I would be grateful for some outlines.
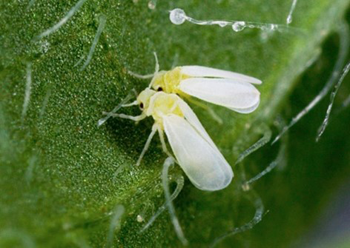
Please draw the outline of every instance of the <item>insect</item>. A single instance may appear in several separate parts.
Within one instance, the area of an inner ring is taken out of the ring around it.
[[[143,76],[132,72],[129,73],[138,78],[145,79],[152,78],[149,87],[157,91],[163,91],[167,93],[174,93],[191,102],[201,107],[207,108],[206,107],[192,99],[191,96],[214,104],[228,108],[239,113],[247,114],[253,112],[259,106],[260,100],[260,92],[255,88],[253,84],[259,84],[263,83],[259,79],[245,75],[224,70],[201,66],[186,66],[176,67],[169,71],[159,71],[159,66],[156,53],[154,53],[156,64],[156,68],[154,74],[146,75]]]
[[[229,185],[233,177],[233,172],[230,166],[207,133],[191,108],[177,95],[173,93],[158,92],[149,88],[145,88],[137,97],[136,101],[129,104],[122,104],[121,107],[126,107],[138,105],[143,112],[138,116],[132,116],[115,113],[115,110],[111,112],[103,112],[108,117],[118,117],[132,120],[137,122],[147,117],[153,117],[154,121],[151,132],[147,140],[143,150],[136,164],[139,165],[144,155],[147,150],[154,135],[158,131],[163,151],[170,157],[174,157],[168,150],[165,142],[164,133],[165,132],[177,162],[182,168],[192,183],[199,189],[209,191],[214,191],[222,189]],[[107,119],[105,117],[99,124],[103,123]]]
[[[130,97],[128,97],[111,112],[103,112],[107,116],[99,121],[99,125],[103,124],[109,117],[116,117],[128,119],[138,122],[147,117],[153,117],[154,121],[151,132],[136,164],[139,165],[150,144],[153,137],[158,131],[163,150],[170,158],[174,157],[167,149],[164,136],[164,131],[177,161],[193,184],[201,190],[213,191],[222,189],[228,186],[233,177],[232,169],[209,136],[192,110],[182,98],[187,99],[200,106],[206,106],[192,100],[192,96],[205,101],[228,108],[240,113],[250,113],[258,107],[260,102],[260,93],[252,84],[261,84],[260,80],[246,75],[202,66],[186,66],[176,67],[170,71],[159,71],[159,65],[156,53],[154,53],[156,64],[155,73],[148,75],[140,75],[129,71],[133,76],[143,79],[152,78],[150,85],[138,95],[134,102],[126,104]],[[138,116],[132,116],[115,113],[122,107],[128,107],[138,105],[143,112]],[[207,108],[214,118],[218,118]]]

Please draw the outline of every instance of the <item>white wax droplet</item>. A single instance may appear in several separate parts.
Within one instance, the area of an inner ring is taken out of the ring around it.
[[[149,9],[154,10],[156,7],[155,1],[154,3],[152,0],[150,2],[149,0],[148,7]]]
[[[141,223],[142,222],[144,221],[143,217],[141,215],[137,215],[137,222]]]
[[[235,22],[232,26],[232,29],[236,32],[242,31],[246,26],[246,23],[243,21],[237,21],[239,22]]]
[[[170,11],[170,13],[169,17],[171,22],[176,25],[180,25],[184,23],[186,19],[185,18],[186,14],[185,13],[182,9],[176,8],[178,9],[173,9],[175,10]]]

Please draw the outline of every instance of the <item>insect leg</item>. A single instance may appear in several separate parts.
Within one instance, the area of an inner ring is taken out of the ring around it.
[[[103,112],[103,114],[111,117],[117,117],[125,119],[129,119],[133,121],[137,122],[144,119],[145,117],[146,119],[146,115],[143,112],[141,115],[137,116],[132,116],[123,114],[119,114],[107,112]]]
[[[122,107],[129,107],[134,106],[139,104],[137,100],[136,100],[132,102],[127,104],[123,104]]]
[[[163,152],[167,154],[169,157],[173,157],[171,153],[168,151],[165,141],[164,137],[164,133],[157,124],[157,128],[159,135],[159,136],[161,143]]]
[[[141,162],[143,157],[148,149],[151,141],[157,130],[157,127],[155,123],[152,127],[152,130],[150,134],[142,151],[140,155],[138,160],[137,161],[136,165],[139,166]]]
[[[98,122],[98,127],[104,124],[112,115],[113,114],[115,113],[121,108],[132,98],[132,94],[130,92],[113,110],[107,113],[105,117],[100,119]]]

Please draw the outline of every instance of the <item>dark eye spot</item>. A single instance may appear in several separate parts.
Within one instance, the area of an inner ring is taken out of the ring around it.
[[[163,91],[162,87],[158,87],[157,91]]]
[[[143,103],[139,103],[141,104],[139,105],[142,110],[144,106]]]

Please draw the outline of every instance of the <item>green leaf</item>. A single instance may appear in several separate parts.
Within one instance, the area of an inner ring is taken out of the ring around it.
[[[288,104],[287,97],[294,87],[297,78],[307,67],[308,62],[318,55],[323,40],[337,28],[349,4],[348,0],[299,1],[291,25],[299,30],[271,33],[248,29],[237,33],[229,27],[202,26],[186,23],[180,26],[173,25],[168,18],[168,11],[176,7],[183,8],[189,16],[199,19],[218,19],[276,23],[285,23],[291,2],[272,0],[236,1],[232,0],[212,1],[158,1],[155,10],[149,9],[146,1],[99,1],[87,0],[68,21],[55,32],[38,40],[36,37],[60,21],[77,2],[73,1],[29,1],[4,1],[0,3],[1,60],[0,69],[1,84],[0,99],[0,243],[2,247],[104,247],[108,242],[108,234],[112,233],[115,247],[177,247],[181,245],[176,236],[168,216],[164,214],[144,233],[139,232],[144,224],[137,221],[138,214],[147,221],[164,202],[160,178],[164,155],[157,140],[153,142],[140,167],[135,164],[150,131],[152,119],[136,124],[126,120],[111,119],[101,128],[96,127],[102,112],[112,110],[133,88],[139,92],[148,85],[148,81],[135,79],[126,72],[130,70],[142,74],[152,73],[154,69],[153,50],[158,53],[161,69],[168,70],[174,65],[203,65],[242,73],[262,79],[264,83],[258,87],[261,92],[261,107],[251,115],[243,115],[218,107],[213,107],[225,123],[220,126],[200,109],[193,107],[199,118],[230,164],[234,165],[238,155],[258,139],[267,126],[271,126],[280,110],[293,104]],[[249,221],[256,211],[250,202],[252,194],[242,191],[242,183],[245,179],[243,166],[234,166],[235,175],[234,182],[225,190],[210,193],[199,191],[186,180],[184,189],[174,203],[182,226],[191,246],[206,247],[225,232]],[[101,21],[101,15],[107,19],[90,62],[84,70],[80,70],[88,54]],[[266,199],[281,197],[292,189],[293,185],[280,180],[282,191],[267,194]],[[30,72],[32,81],[27,110],[23,110],[28,74]],[[267,240],[256,232],[251,237],[240,241],[256,244]],[[119,205],[124,205],[125,211],[117,225],[115,215]],[[270,149],[263,160],[266,164],[274,158],[277,149]],[[262,169],[260,162],[248,159],[244,165]],[[174,176],[183,174],[177,165],[170,173]],[[290,238],[283,236],[276,240],[286,243],[290,242]],[[140,110],[128,109],[125,113],[136,115]],[[286,208],[282,214],[290,215],[293,210]],[[229,239],[221,245],[229,246],[233,239]],[[302,218],[297,218],[297,225],[302,226]],[[269,206],[272,212],[279,204]],[[265,188],[261,186],[255,189],[260,192]]]

